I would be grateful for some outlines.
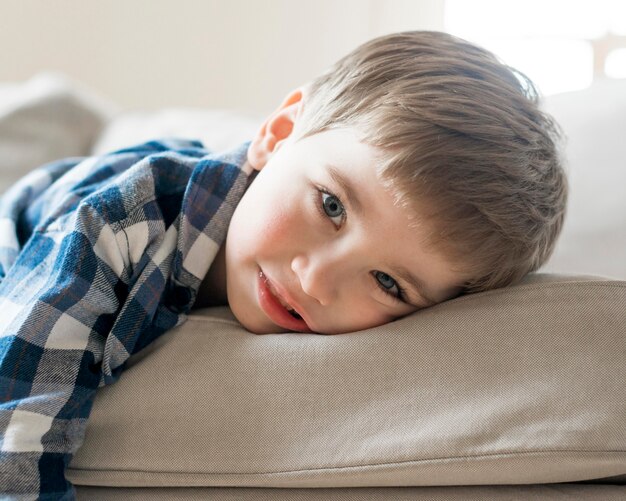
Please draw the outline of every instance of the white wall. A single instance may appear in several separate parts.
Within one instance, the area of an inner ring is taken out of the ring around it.
[[[152,109],[167,106],[199,106],[265,113],[271,111],[291,88],[303,83],[360,43],[379,34],[408,29],[443,29],[443,0],[0,0],[0,81],[22,81],[43,70],[59,71],[98,91],[123,107]]]

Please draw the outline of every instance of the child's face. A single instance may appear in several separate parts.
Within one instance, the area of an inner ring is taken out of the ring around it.
[[[380,325],[419,309],[456,295],[459,279],[442,256],[428,252],[422,239],[426,232],[409,226],[409,211],[395,206],[392,194],[385,190],[376,173],[378,150],[359,141],[351,129],[338,129],[323,132],[297,141],[288,139],[272,150],[233,215],[226,242],[226,273],[228,300],[233,313],[248,330],[257,333],[270,333],[308,330],[326,334],[350,332]],[[276,302],[276,293],[300,313],[304,321],[292,317]],[[417,278],[424,288],[422,295],[404,279],[402,269]],[[398,298],[400,287],[406,291],[404,298]],[[343,178],[346,187],[337,179]]]

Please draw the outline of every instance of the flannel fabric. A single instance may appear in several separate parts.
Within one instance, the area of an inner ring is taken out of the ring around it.
[[[65,159],[39,168],[20,180],[0,200],[0,498],[33,499],[74,499],[74,490],[63,474],[73,454],[82,443],[96,388],[116,381],[127,359],[161,334],[183,322],[195,299],[199,286],[224,239],[233,212],[246,188],[247,176],[242,169],[249,142],[223,154],[210,154],[198,141],[166,140],[153,141],[98,157]]]

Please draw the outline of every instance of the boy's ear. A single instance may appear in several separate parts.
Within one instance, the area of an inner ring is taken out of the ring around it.
[[[281,143],[291,135],[295,124],[301,112],[303,101],[304,89],[301,87],[290,92],[284,99],[280,106],[272,113],[268,117],[263,123],[257,132],[248,149],[248,162],[254,170],[260,171],[265,165],[274,152],[278,149]]]

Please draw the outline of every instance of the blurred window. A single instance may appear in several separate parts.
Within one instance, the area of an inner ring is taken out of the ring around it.
[[[445,31],[479,44],[492,51],[506,63],[523,72],[534,81],[543,95],[547,95],[582,89],[591,85],[594,79],[607,77],[626,78],[626,0],[526,0],[516,3],[499,0],[445,0]]]
[[[610,52],[607,57],[605,67],[605,72],[609,77],[616,78],[626,78],[626,47],[621,49],[616,49]]]

